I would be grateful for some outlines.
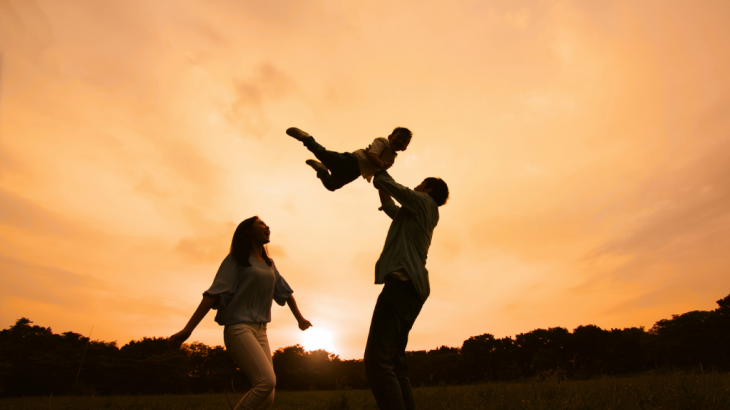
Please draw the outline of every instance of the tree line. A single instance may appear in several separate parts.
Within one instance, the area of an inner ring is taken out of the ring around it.
[[[600,375],[612,375],[658,368],[700,368],[724,371],[730,370],[730,295],[718,301],[716,310],[690,312],[659,321],[648,332],[642,327],[606,330],[594,325],[579,326],[571,332],[561,327],[538,329],[511,337],[497,338],[488,333],[468,338],[460,347],[441,347],[433,350],[407,352],[412,385],[456,384],[557,375],[568,378],[585,379]],[[0,396],[17,396],[75,394],[138,394],[240,392],[250,389],[250,383],[222,346],[211,347],[201,343],[184,344],[180,349],[170,348],[165,338],[144,338],[119,347],[116,343],[93,340],[73,332],[54,334],[51,329],[35,325],[28,318],[21,318],[12,326],[0,332]],[[277,389],[293,390],[367,388],[362,360],[342,360],[335,354],[323,350],[307,351],[298,345],[277,349],[272,356],[277,378]]]

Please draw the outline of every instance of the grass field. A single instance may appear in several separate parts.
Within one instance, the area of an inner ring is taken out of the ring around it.
[[[608,377],[586,381],[566,381],[555,378],[540,380],[510,383],[491,383],[476,385],[427,387],[414,389],[419,410],[446,409],[661,409],[711,410],[730,409],[730,374],[698,374],[642,375],[630,377]],[[225,394],[141,396],[80,396],[13,398],[0,399],[0,410],[23,409],[51,409],[55,410],[100,409],[129,410],[155,409],[186,410],[201,409],[230,410],[228,399],[234,406],[241,395],[229,393],[227,398]],[[284,410],[377,409],[371,393],[366,390],[339,391],[278,392],[273,409]]]

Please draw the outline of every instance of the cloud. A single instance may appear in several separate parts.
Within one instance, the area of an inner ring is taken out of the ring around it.
[[[40,234],[51,234],[59,236],[68,235],[74,230],[65,222],[56,217],[52,216],[48,211],[38,206],[33,202],[0,188],[0,225],[10,226],[16,228],[28,231],[33,231]]]
[[[520,30],[524,30],[530,22],[530,11],[527,7],[522,7],[521,9],[515,12],[507,12],[502,16],[502,20],[508,25]]]
[[[633,263],[634,267],[620,275],[629,278],[641,273],[636,269],[654,260],[678,261],[685,260],[702,260],[713,255],[718,256],[717,250],[730,245],[730,211],[727,206],[730,201],[730,140],[726,139],[713,145],[693,163],[677,170],[657,169],[657,177],[642,185],[636,195],[614,205],[618,208],[630,208],[637,217],[623,235],[608,242],[598,249],[593,256],[597,257],[609,254],[639,255]],[[701,273],[694,271],[693,276]]]
[[[254,77],[248,80],[237,80],[235,89],[236,93],[236,98],[226,114],[228,121],[235,126],[245,135],[251,135],[260,138],[267,133],[271,126],[265,115],[265,99],[281,99],[295,89],[295,83],[292,78],[274,66],[268,63],[264,63],[257,68]]]
[[[175,245],[174,249],[189,258],[196,261],[203,262],[220,262],[228,253],[230,238],[236,225],[231,222],[226,224],[216,224],[223,229],[218,232],[200,236],[199,235],[183,238]]]
[[[83,275],[52,267],[29,263],[0,255],[0,297],[4,300],[11,298],[25,299],[40,303],[61,306],[74,306],[78,308],[85,307],[89,292],[103,290],[108,288],[104,282],[89,276]]]
[[[52,27],[46,15],[34,0],[23,1],[5,0],[0,0],[0,51],[17,53],[36,63],[40,63],[41,53],[53,43],[54,37]]]
[[[280,25],[284,25],[290,23],[296,23],[301,16],[303,11],[310,2],[301,0],[285,0],[273,3],[267,2],[261,2],[253,0],[234,1],[220,0],[215,0],[216,7],[226,11],[235,13],[239,15],[244,15],[256,21],[263,21],[267,24]]]

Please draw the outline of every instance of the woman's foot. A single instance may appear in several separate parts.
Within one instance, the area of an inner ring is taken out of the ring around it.
[[[305,161],[307,165],[308,165],[314,169],[318,174],[321,172],[327,172],[329,171],[327,167],[318,161],[311,159]]]
[[[311,136],[309,134],[295,127],[291,127],[286,130],[286,133],[292,137],[302,142],[303,140]]]

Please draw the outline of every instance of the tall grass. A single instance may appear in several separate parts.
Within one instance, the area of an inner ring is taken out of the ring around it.
[[[515,409],[533,410],[552,409],[570,410],[587,409],[630,409],[730,410],[730,375],[714,373],[706,374],[645,374],[629,377],[612,377],[583,381],[567,381],[556,376],[538,380],[509,383],[492,383],[464,386],[445,386],[418,388],[414,391],[418,409],[422,410]],[[66,409],[70,410],[85,409],[143,410],[154,409],[195,410],[199,409],[224,410],[230,409],[225,394],[204,395],[116,396],[75,396],[53,397],[51,402],[48,397],[18,398],[0,399],[0,410],[23,409]],[[366,390],[339,391],[278,392],[273,409],[282,410],[337,410],[378,409],[370,392]],[[228,393],[231,402],[235,403],[241,396],[241,392],[237,394]]]

